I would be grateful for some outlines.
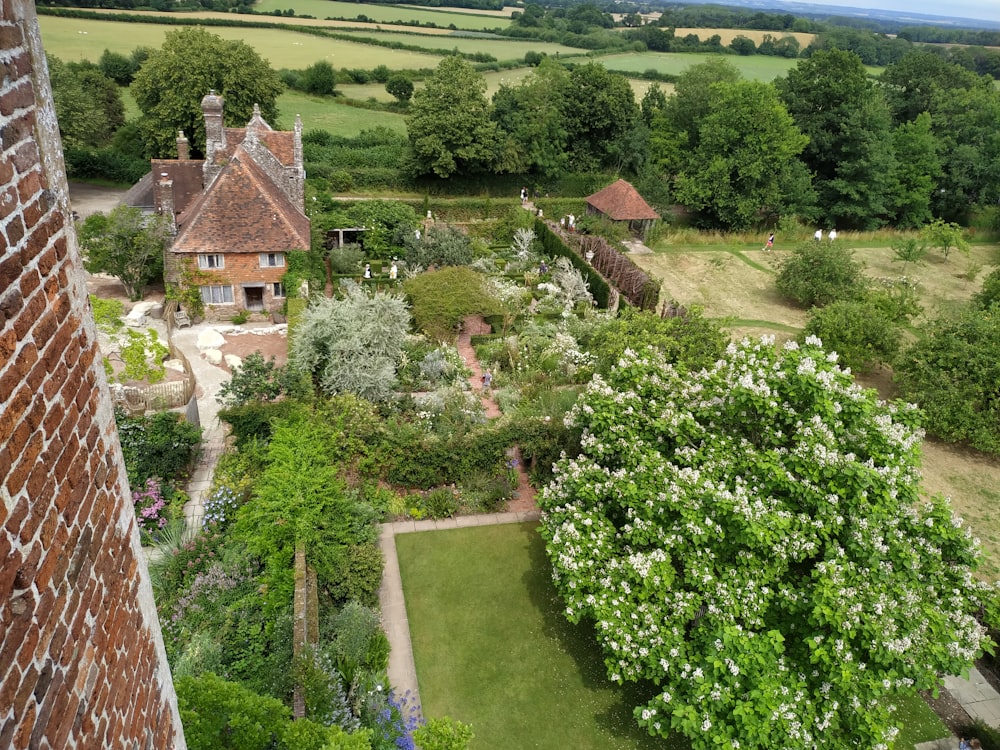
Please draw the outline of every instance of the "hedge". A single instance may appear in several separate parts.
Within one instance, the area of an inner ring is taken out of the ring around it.
[[[545,253],[551,256],[567,257],[573,266],[581,272],[588,283],[590,291],[598,307],[608,309],[610,294],[610,285],[595,270],[567,246],[561,240],[549,227],[544,220],[539,218],[535,223],[535,232],[537,237],[541,242]]]

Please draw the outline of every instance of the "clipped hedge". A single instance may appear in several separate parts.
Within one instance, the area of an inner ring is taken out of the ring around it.
[[[549,227],[543,219],[536,219],[535,226],[536,236],[542,244],[545,254],[568,258],[574,267],[580,271],[588,282],[590,291],[599,308],[607,309],[609,304],[610,286],[595,270],[567,246],[561,240]]]

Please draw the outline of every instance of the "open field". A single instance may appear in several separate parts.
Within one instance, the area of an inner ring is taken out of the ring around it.
[[[773,285],[784,247],[780,235],[774,253],[761,252],[763,239],[750,245],[741,240],[728,244],[699,245],[662,243],[654,248],[657,253],[631,256],[637,264],[663,280],[662,300],[677,299],[680,303],[701,305],[709,317],[727,319],[735,336],[772,334],[779,340],[795,337],[805,324],[807,312],[784,302]],[[973,451],[929,440],[924,443],[924,490],[929,494],[941,493],[951,498],[955,510],[964,517],[984,546],[985,559],[980,572],[985,579],[1000,580],[1000,467],[1000,461]],[[842,233],[837,241],[857,248],[854,256],[865,263],[867,273],[874,278],[906,276],[916,281],[925,316],[912,322],[914,328],[965,301],[978,291],[983,278],[1000,259],[1000,248],[996,245],[974,244],[968,258],[954,251],[947,260],[933,251],[923,265],[908,264],[906,268],[894,260],[890,247],[876,246],[867,238],[852,246],[850,237]],[[865,386],[877,388],[884,399],[897,397],[889,371],[883,370],[858,378]],[[983,268],[973,281],[967,278],[969,267],[978,263]]]
[[[301,92],[287,90],[278,97],[279,120],[278,124],[270,123],[276,129],[292,129],[296,113],[302,116],[304,131],[325,130],[337,136],[354,137],[364,130],[370,130],[376,127],[385,127],[400,133],[406,133],[404,117],[395,113],[376,111],[336,103],[326,98],[309,95]]]
[[[397,42],[402,44],[435,49],[457,50],[464,53],[488,53],[500,61],[521,60],[527,52],[537,52],[562,58],[575,57],[584,57],[588,51],[557,44],[534,40],[504,39],[493,36],[464,36],[460,34],[453,34],[445,38],[439,36],[428,36],[421,33],[402,33],[394,31],[359,32],[358,35],[384,42]]]
[[[342,41],[282,30],[255,28],[213,27],[208,30],[222,38],[245,41],[275,68],[302,69],[320,60],[327,60],[335,67],[370,69],[382,64],[394,69],[436,68],[441,56]],[[57,17],[41,15],[38,19],[45,51],[67,61],[90,60],[96,62],[105,48],[126,55],[139,46],[160,47],[167,32],[179,27],[160,24],[129,23]]]
[[[651,739],[634,723],[631,698],[605,678],[605,668],[589,627],[570,625],[562,615],[562,606],[549,578],[550,567],[534,523],[397,535],[396,542],[424,715],[449,716],[472,725],[475,736],[470,749],[531,748],[538,750],[681,750],[685,745]]]
[[[769,81],[786,74],[789,69],[795,66],[797,60],[765,56],[748,56],[701,54],[695,53],[674,53],[645,52],[606,55],[598,58],[606,68],[618,71],[640,73],[652,69],[662,74],[679,75],[689,68],[715,58],[722,58],[734,65],[746,79]]]
[[[751,39],[758,45],[763,41],[765,34],[777,39],[790,36],[796,38],[803,49],[814,40],[816,35],[811,33],[754,30],[750,29],[698,28],[675,28],[675,37],[680,38],[693,34],[703,41],[714,35],[719,35],[724,46],[728,46],[736,37],[741,36]]]
[[[363,15],[375,22],[386,23],[400,21],[416,25],[433,23],[441,27],[447,27],[452,24],[458,28],[472,30],[486,30],[509,25],[510,9],[505,16],[473,12],[465,9],[423,8],[407,6],[338,2],[334,0],[263,0],[253,6],[256,11],[262,13],[291,8],[298,14],[312,15],[319,19],[331,17],[353,19]]]

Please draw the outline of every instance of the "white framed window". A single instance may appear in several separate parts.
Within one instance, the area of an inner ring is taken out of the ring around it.
[[[280,282],[274,282],[272,288],[274,298],[281,298],[285,297],[285,292],[283,284]]]
[[[204,270],[214,270],[224,268],[224,256],[221,254],[198,254],[198,261],[199,269]]]
[[[203,303],[208,304],[221,304],[232,303],[234,302],[232,287],[228,285],[209,285],[200,287],[201,298]]]
[[[284,253],[260,253],[260,268],[279,267],[285,267]]]

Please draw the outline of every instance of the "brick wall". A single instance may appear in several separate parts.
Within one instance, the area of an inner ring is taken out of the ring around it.
[[[98,351],[72,224],[57,128],[33,3],[28,0],[0,0],[0,393],[0,748],[171,748],[183,750],[185,745],[115,431],[111,402]]]
[[[218,280],[212,283],[232,285],[234,304],[215,306],[225,319],[234,310],[241,310],[246,307],[244,291],[241,285],[245,283],[252,284],[265,284],[263,301],[265,310],[272,312],[280,311],[284,303],[284,298],[273,296],[273,283],[280,282],[287,269],[287,255],[285,259],[286,266],[261,268],[258,253],[224,253],[224,268],[208,272]],[[185,254],[185,257],[190,257],[192,264],[197,267],[197,254]]]

